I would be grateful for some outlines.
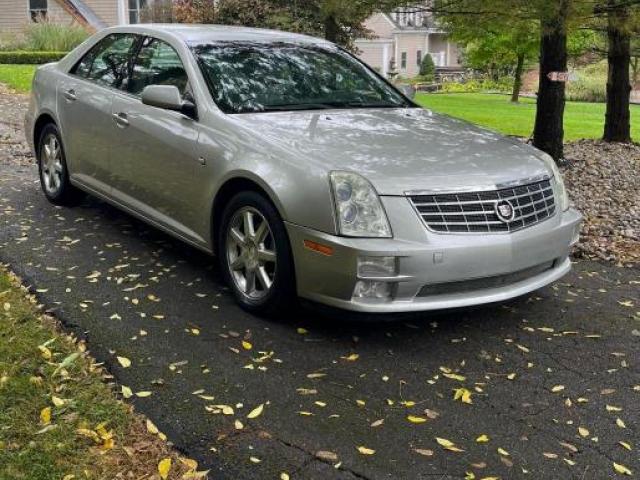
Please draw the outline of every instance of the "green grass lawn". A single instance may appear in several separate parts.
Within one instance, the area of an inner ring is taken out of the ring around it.
[[[30,89],[33,76],[37,65],[14,65],[0,64],[0,82],[19,92],[28,92]]]
[[[419,94],[415,97],[417,103],[433,110],[466,120],[505,134],[527,137],[532,135],[536,109],[535,99],[525,98],[521,99],[519,104],[511,104],[509,96],[503,95],[481,94],[464,94]],[[564,123],[565,127],[565,140],[575,140],[585,138],[602,138],[605,110],[605,104],[568,102],[566,106]],[[632,105],[632,137],[640,140],[640,106]]]

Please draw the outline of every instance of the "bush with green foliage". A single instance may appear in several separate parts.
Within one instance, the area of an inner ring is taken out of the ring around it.
[[[62,52],[68,52],[84,41],[90,35],[85,29],[78,25],[70,25],[58,24],[48,21],[41,21],[27,26],[22,33],[9,35],[5,34],[0,36],[0,51],[13,51]]]
[[[509,77],[503,77],[496,81],[487,79],[475,80],[471,80],[463,82],[446,82],[442,84],[441,92],[446,93],[485,93],[490,92],[511,93],[513,80]]]
[[[594,102],[606,102],[607,64],[605,60],[579,69],[575,73],[576,78],[568,82],[566,91],[567,99],[571,101]]]
[[[428,53],[424,55],[424,56],[421,62],[419,75],[422,77],[431,78],[435,75],[436,67],[431,55]]]
[[[28,65],[41,64],[58,61],[65,56],[68,52],[34,51],[0,51],[0,64],[21,64]]]

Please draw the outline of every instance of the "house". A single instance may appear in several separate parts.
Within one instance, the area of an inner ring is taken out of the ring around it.
[[[31,22],[44,18],[57,23],[72,23],[76,22],[92,30],[97,30],[109,26],[133,23],[139,23],[142,12],[148,0],[0,0],[0,32],[5,33],[18,32]]]
[[[460,52],[456,44],[449,41],[447,33],[436,23],[431,14],[425,11],[405,9],[399,9],[390,13],[376,13],[365,22],[365,27],[373,33],[373,38],[356,40],[355,44],[359,51],[360,58],[385,76],[392,72],[404,77],[413,77],[419,74],[420,65],[425,54],[429,53],[433,59],[437,69],[441,72],[461,70]]]

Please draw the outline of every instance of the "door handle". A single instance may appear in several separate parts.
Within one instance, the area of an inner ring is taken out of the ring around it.
[[[122,128],[125,128],[129,126],[129,122],[127,118],[127,114],[122,112],[118,112],[120,113],[115,113],[112,115],[117,125]]]
[[[64,92],[64,96],[66,99],[67,100],[71,102],[76,100],[77,98],[76,93],[74,89],[69,89]]]

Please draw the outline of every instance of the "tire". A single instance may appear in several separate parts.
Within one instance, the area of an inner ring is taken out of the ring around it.
[[[286,314],[297,306],[295,283],[295,273],[288,236],[281,217],[271,202],[258,192],[244,191],[235,195],[225,207],[217,234],[217,250],[222,274],[226,282],[232,290],[237,301],[243,309],[253,314],[270,317]],[[251,233],[247,236],[247,227]],[[248,227],[248,220],[252,226]]]
[[[52,204],[62,206],[72,206],[77,204],[83,199],[83,193],[72,185],[71,186],[63,145],[59,131],[56,125],[50,123],[43,128],[38,141],[37,156],[39,176],[42,189],[46,197]]]

